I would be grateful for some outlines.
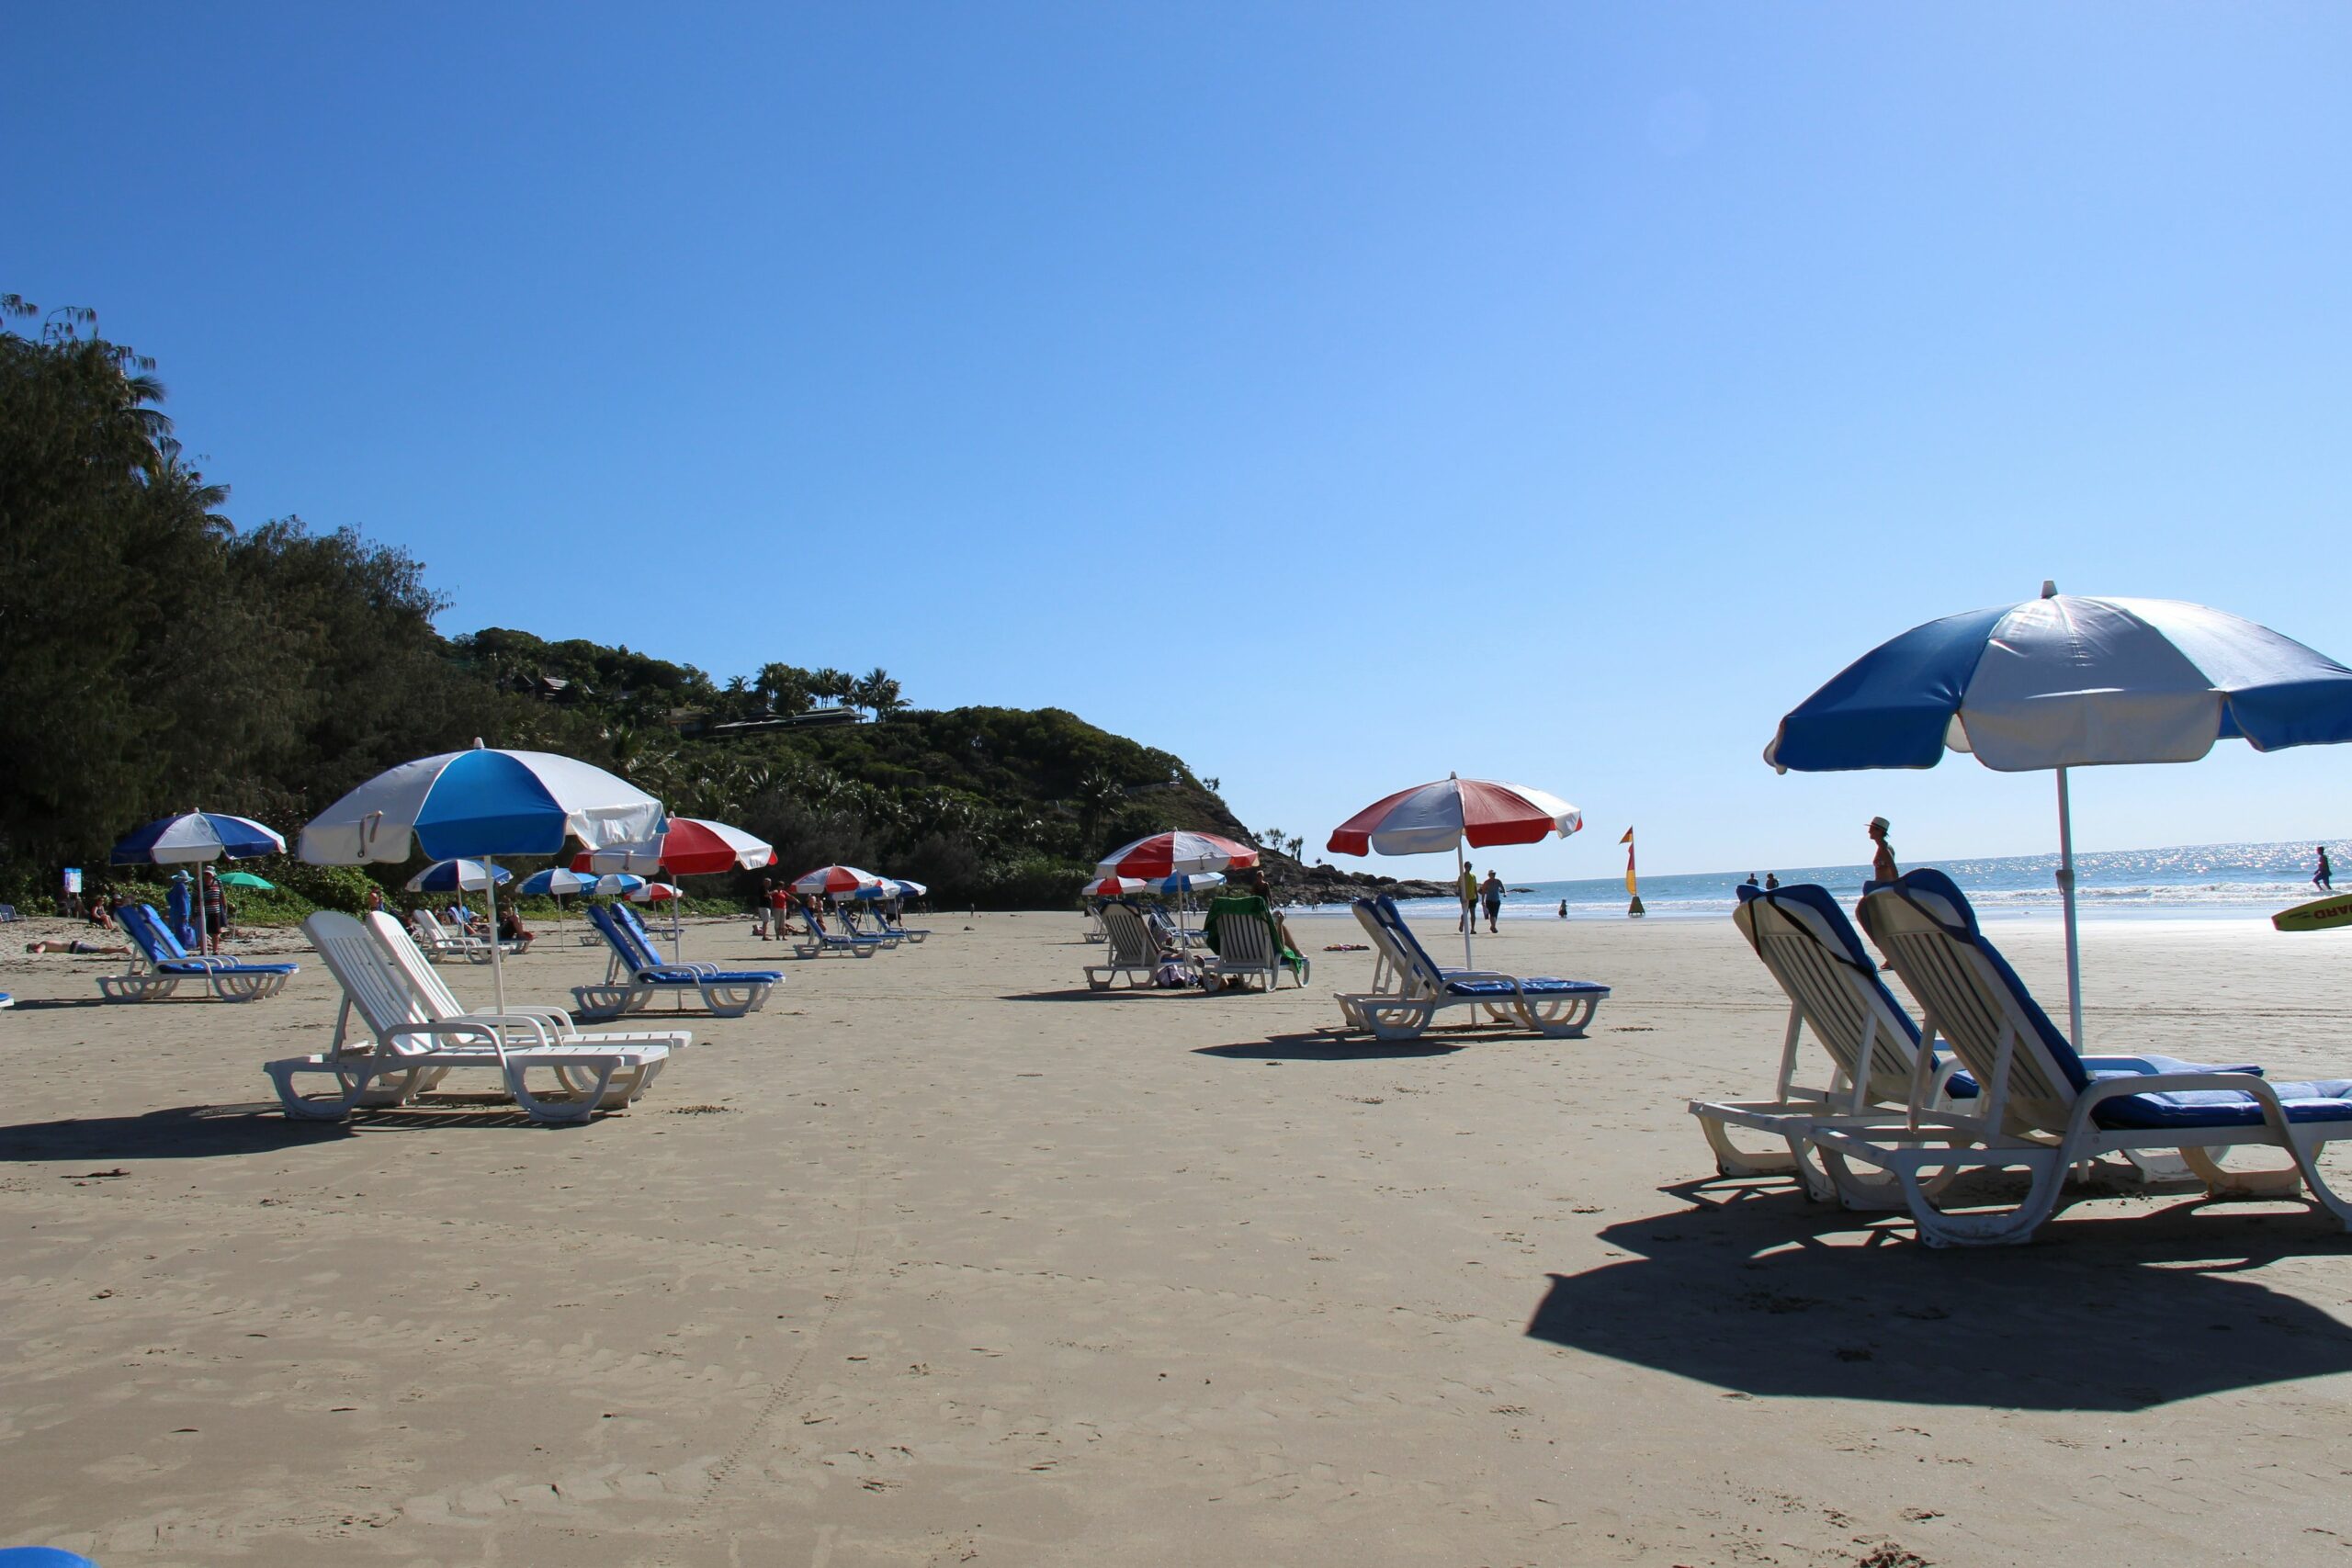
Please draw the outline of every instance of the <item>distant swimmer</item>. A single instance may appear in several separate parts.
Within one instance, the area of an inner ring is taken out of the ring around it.
[[[1892,883],[1900,876],[1895,859],[1887,837],[1891,825],[1887,818],[1880,815],[1871,819],[1867,826],[1867,832],[1875,846],[1871,880],[1880,883]]]
[[[1776,873],[1767,872],[1764,886],[1767,891],[1779,889],[1781,885]]]
[[[1560,902],[1558,908],[1558,918],[1565,919],[1568,918],[1567,901],[1564,897]]]
[[[1757,874],[1751,872],[1743,886],[1750,888],[1754,888],[1759,886]]]
[[[2313,885],[2324,892],[2332,892],[2332,871],[2325,845],[2319,845],[2317,849],[2317,868],[2312,879]]]

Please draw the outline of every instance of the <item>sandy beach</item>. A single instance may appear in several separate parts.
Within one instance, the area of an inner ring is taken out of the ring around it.
[[[2342,1438],[2352,1363],[2342,1234],[2300,1204],[2204,1205],[2190,1194],[2112,1191],[2074,1203],[2027,1248],[1930,1252],[1901,1224],[1810,1205],[1783,1182],[1720,1182],[1683,1100],[1768,1089],[1785,1005],[1729,921],[1509,923],[1481,955],[1616,987],[1586,1041],[1486,1037],[1396,1049],[1333,1041],[1331,991],[1367,981],[1369,954],[1316,953],[1313,984],[1270,997],[1087,993],[1075,915],[930,916],[930,943],[868,960],[799,961],[764,1014],[712,1021],[637,1108],[581,1129],[537,1129],[479,1097],[324,1127],[289,1122],[269,1099],[260,1062],[324,1046],[337,994],[315,959],[274,1002],[102,1005],[91,982],[107,960],[25,956],[11,927],[0,1034],[0,1540],[71,1546],[106,1563],[769,1564],[1382,1562],[1724,1564],[2291,1563],[2341,1561],[2352,1540]],[[2258,922],[2088,924],[2084,955],[2091,1042],[2315,1074],[2352,1064],[2335,941],[2278,937]],[[602,958],[547,942],[509,973],[516,999],[559,1002]],[[1995,932],[2044,998],[2064,998],[2054,923]],[[688,956],[754,964],[779,953],[734,921],[694,928]],[[1359,940],[1351,920],[1301,919],[1308,945]],[[459,995],[487,1001],[488,971],[456,967]]]

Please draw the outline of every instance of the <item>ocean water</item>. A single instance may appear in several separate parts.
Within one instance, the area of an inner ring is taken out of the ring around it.
[[[2328,842],[2331,859],[2352,854],[2352,840],[2314,839],[2276,843],[2214,844],[2077,854],[2075,864],[2078,908],[2082,918],[2261,918],[2319,896],[2311,884],[2314,843]],[[2038,855],[1903,863],[1905,870],[1930,863],[1954,878],[1983,919],[2058,918],[2055,852]],[[1622,874],[1593,879],[1515,885],[1505,897],[1503,919],[1555,919],[1564,898],[1571,919],[1625,919],[1628,900]],[[1648,919],[1722,918],[1728,913],[1750,868],[1717,873],[1640,877],[1641,894]],[[1870,868],[1855,865],[1752,868],[1758,877],[1775,871],[1783,884],[1821,883],[1848,904],[1858,897]],[[1452,918],[1457,908],[1451,899],[1401,901],[1408,916]],[[2338,875],[2337,888],[2352,890],[2352,861]],[[1346,905],[1324,906],[1321,913],[1346,915]]]

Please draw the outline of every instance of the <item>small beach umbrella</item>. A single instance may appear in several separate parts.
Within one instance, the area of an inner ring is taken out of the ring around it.
[[[900,878],[889,878],[888,880],[894,885],[900,897],[919,897],[926,896],[928,891],[927,885],[908,879]]]
[[[609,873],[593,877],[587,891],[589,896],[604,897],[624,897],[647,884],[647,878],[626,873]]]
[[[594,874],[577,873],[560,866],[543,868],[526,878],[519,886],[518,891],[525,896],[551,897],[557,899],[559,932],[563,925],[563,900],[566,897],[585,896],[593,890],[597,880]]]
[[[255,874],[241,871],[232,871],[219,875],[218,880],[225,886],[232,886],[257,891],[276,891],[276,885]]]
[[[233,860],[286,852],[283,836],[257,821],[227,814],[194,811],[160,818],[138,829],[115,844],[109,857],[111,864],[183,864],[224,858]],[[208,945],[203,900],[199,886],[193,902],[197,912],[199,953]]]
[[[1357,855],[1405,855],[1454,851],[1457,858],[1457,879],[1467,871],[1463,848],[1532,843],[1555,835],[1564,838],[1581,829],[1580,811],[1559,797],[1528,786],[1494,781],[1466,780],[1451,773],[1448,778],[1395,793],[1360,811],[1333,831],[1327,845],[1331,852]],[[1465,964],[1470,962],[1473,920],[1464,919]]]
[[[1763,759],[1782,773],[1932,767],[1950,750],[1967,751],[1996,772],[2053,771],[2056,776],[2062,897],[2073,1043],[2084,1048],[2068,771],[2078,766],[2201,760],[2217,739],[2243,739],[2259,751],[2352,740],[2352,671],[2267,626],[2182,600],[2063,596],[2047,581],[2040,599],[1951,616],[1917,626],[1862,656],[1784,716]]]
[[[648,904],[673,901],[684,897],[682,890],[674,884],[654,882],[643,884],[628,891],[625,896],[628,901],[632,903]]]
[[[826,897],[854,893],[858,889],[879,886],[883,879],[872,873],[850,866],[835,864],[817,868],[794,879],[790,885],[791,890],[797,894]]]
[[[479,860],[454,859],[433,863],[412,876],[403,886],[411,892],[465,892],[485,891],[494,884],[502,886],[513,879],[511,871],[502,868],[490,868]]]
[[[594,765],[550,753],[488,749],[478,740],[473,750],[423,758],[388,770],[335,802],[303,829],[299,848],[302,860],[318,864],[398,863],[418,852],[437,858],[509,854],[554,855],[573,837],[591,848],[657,836],[664,818],[661,803],[626,781]],[[506,1009],[499,943],[491,943],[496,1008]],[[494,932],[496,887],[486,888]]]
[[[1097,863],[1097,875],[1157,879],[1179,874],[1216,872],[1258,865],[1259,851],[1217,835],[1190,831],[1171,831],[1144,837],[1113,852]]]
[[[1144,879],[1136,877],[1104,876],[1089,881],[1080,890],[1081,897],[1110,899],[1127,897],[1148,890],[1152,884]]]

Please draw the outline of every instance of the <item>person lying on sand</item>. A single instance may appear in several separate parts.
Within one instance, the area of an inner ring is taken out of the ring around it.
[[[129,946],[99,944],[76,939],[69,941],[35,941],[26,944],[27,953],[62,953],[79,955],[131,956],[131,950]]]

